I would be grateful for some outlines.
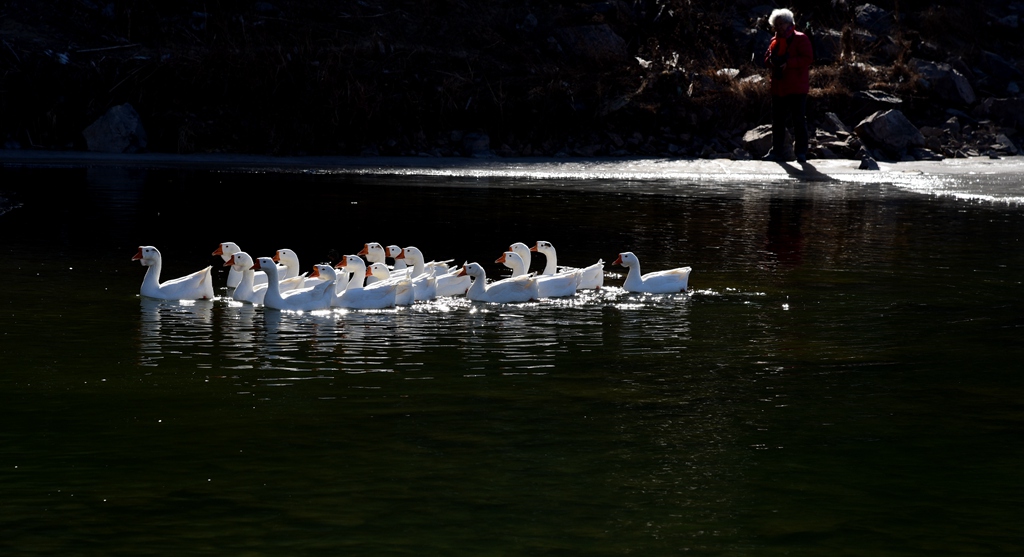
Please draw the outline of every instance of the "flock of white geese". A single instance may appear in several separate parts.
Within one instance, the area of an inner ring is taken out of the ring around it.
[[[290,249],[277,250],[273,257],[253,258],[232,242],[222,242],[212,254],[221,257],[229,270],[227,284],[232,299],[279,310],[314,311],[334,308],[381,309],[412,304],[445,296],[464,296],[474,301],[496,303],[521,303],[546,298],[574,296],[578,290],[603,288],[605,263],[601,260],[585,268],[558,267],[556,250],[550,242],[539,241],[532,247],[517,241],[496,260],[512,270],[511,278],[489,281],[483,268],[478,262],[449,267],[448,262],[427,261],[417,247],[384,246],[378,243],[367,243],[358,254],[344,256],[337,265],[317,264],[310,273],[300,273],[299,257]],[[183,277],[160,282],[161,254],[154,246],[141,246],[133,258],[148,268],[139,293],[145,297],[168,300],[214,299],[212,265]],[[622,288],[628,292],[663,294],[686,291],[691,267],[684,267],[641,274],[639,258],[631,252],[621,252],[613,264],[629,268]],[[529,272],[532,252],[545,254],[546,266],[540,273]],[[395,260],[392,266],[385,265],[387,257]]]

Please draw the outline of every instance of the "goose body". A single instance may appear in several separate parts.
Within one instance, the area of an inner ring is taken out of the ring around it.
[[[400,288],[411,288],[411,282],[407,279],[395,281],[380,281],[367,287],[362,286],[366,273],[366,266],[362,259],[355,255],[343,256],[342,261],[336,266],[353,275],[346,290],[338,296],[334,303],[335,307],[355,309],[381,309],[394,307],[397,303]]]
[[[482,266],[476,263],[467,263],[459,273],[463,276],[468,276],[472,278],[472,284],[466,293],[467,297],[474,301],[497,303],[508,303],[527,302],[539,298],[536,279],[532,275],[528,275],[500,280],[487,284],[486,279],[486,273]]]
[[[648,273],[642,275],[639,260],[632,252],[622,252],[612,265],[621,265],[628,268],[628,274],[623,286],[626,291],[630,292],[651,293],[656,294],[684,292],[688,285],[688,278],[691,271],[691,267],[684,267]]]
[[[143,266],[148,267],[147,271],[140,289],[140,295],[147,297],[168,300],[179,300],[212,299],[214,295],[212,275],[210,266],[190,274],[161,283],[159,279],[162,265],[162,257],[159,251],[154,246],[140,246],[137,253],[131,260],[139,260]]]
[[[435,278],[434,296],[460,296],[465,295],[471,285],[471,277],[459,274],[462,269],[449,269],[444,262],[435,262],[425,263],[422,252],[413,245],[402,249],[400,256],[411,268],[411,275],[417,277],[432,270]]]
[[[366,271],[367,281],[372,275],[379,281],[374,283],[370,287],[386,281],[406,281],[403,277],[391,278],[391,270],[383,263],[375,262],[368,266]],[[408,306],[413,304],[417,299],[415,295],[415,281],[409,281],[408,288],[399,287],[399,289],[396,293],[396,305],[403,306]]]
[[[588,266],[578,270],[577,289],[598,289],[603,286],[604,272],[604,262],[600,258],[597,263]],[[534,247],[528,249],[532,252],[537,252],[545,255],[546,263],[541,275],[554,275],[558,274],[557,260],[557,253],[554,247],[550,242],[544,241],[537,241]],[[561,272],[567,272],[577,270],[569,267],[563,267]]]
[[[256,260],[253,269],[266,271],[268,278],[268,283],[263,303],[265,307],[273,309],[293,311],[312,311],[330,309],[335,286],[333,280],[319,281],[314,286],[282,292],[280,288],[277,265],[273,258],[261,257]]]
[[[575,296],[577,288],[578,271],[560,273],[548,276],[536,276],[539,298],[564,297]],[[514,252],[506,251],[495,263],[502,263],[511,269],[513,278],[526,275],[525,268],[522,258]]]

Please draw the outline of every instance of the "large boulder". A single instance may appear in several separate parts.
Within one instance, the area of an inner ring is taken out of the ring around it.
[[[854,9],[855,20],[857,25],[862,28],[877,34],[884,35],[889,33],[893,24],[894,20],[893,14],[873,4],[863,4]]]
[[[926,86],[935,97],[943,101],[962,106],[973,104],[977,99],[974,91],[966,77],[956,70],[949,64],[932,62],[913,58],[908,65],[918,73]]]
[[[138,114],[132,106],[126,103],[111,108],[102,116],[84,130],[83,134],[89,151],[112,153],[135,153],[144,151],[147,145],[147,136]]]
[[[855,133],[869,146],[881,148],[885,153],[895,158],[901,158],[907,153],[908,149],[925,146],[925,139],[923,135],[906,117],[901,111],[897,110],[877,111],[863,120],[855,128]]]

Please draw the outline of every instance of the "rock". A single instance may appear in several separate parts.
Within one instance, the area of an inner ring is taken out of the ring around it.
[[[772,136],[771,125],[765,124],[744,133],[742,140],[743,148],[750,153],[755,158],[763,157],[772,147]]]
[[[743,135],[742,142],[742,148],[748,152],[754,158],[758,159],[764,156],[773,148],[772,131],[772,126],[769,124],[765,124],[748,131]],[[792,159],[794,157],[792,136],[787,128],[784,143],[785,149],[782,156]]]
[[[842,122],[840,118],[834,112],[825,112],[825,118],[822,122],[823,129],[834,134],[842,133],[847,135],[852,134],[852,130]]]
[[[112,107],[102,116],[82,132],[89,151],[112,153],[135,153],[144,151],[147,145],[147,136],[138,114],[132,106],[128,103]]]
[[[824,65],[833,63],[839,60],[842,50],[841,40],[842,38],[842,33],[833,29],[825,29],[811,31],[812,45],[815,65]]]
[[[628,54],[626,42],[612,30],[610,26],[603,24],[560,28],[556,31],[556,36],[558,41],[567,52],[575,56],[597,63],[619,61],[623,61],[628,58]]]
[[[856,126],[855,133],[864,141],[870,145],[876,145],[889,155],[900,158],[907,153],[908,149],[915,147],[925,147],[925,138],[918,129],[898,110],[878,111],[867,117]]]
[[[1014,155],[1018,154],[1018,149],[1015,144],[1011,141],[1007,135],[1003,134],[998,134],[995,138],[993,143],[991,146],[992,150],[1000,153]]]
[[[988,75],[993,80],[1004,87],[1010,82],[1024,78],[1021,72],[1014,65],[997,54],[987,51],[983,51],[981,59],[981,67]]]
[[[893,22],[893,17],[891,13],[873,4],[864,4],[855,8],[854,12],[856,24],[860,27],[877,34],[884,35],[890,32]]]
[[[910,150],[909,154],[912,159],[919,161],[923,160],[930,161],[938,161],[943,160],[943,156],[927,148],[914,147]]]
[[[916,59],[912,59],[909,63],[910,67],[914,69],[923,80],[933,96],[944,101],[959,105],[972,105],[977,99],[975,93],[967,78],[954,69],[950,64],[938,63]]]
[[[941,127],[943,129],[948,131],[954,138],[959,138],[961,133],[961,125],[958,118],[954,116],[948,119]]]
[[[853,98],[881,105],[887,105],[890,107],[894,107],[902,103],[902,99],[885,91],[875,90],[868,90],[856,92],[852,95]]]
[[[1016,128],[1020,130],[1024,131],[1024,99],[1018,98],[987,98],[978,105],[975,110],[975,115],[988,118],[998,123],[1003,126]]]
[[[861,163],[858,167],[859,170],[872,170],[876,171],[880,169],[877,163],[874,159],[869,156],[866,156],[861,159]]]

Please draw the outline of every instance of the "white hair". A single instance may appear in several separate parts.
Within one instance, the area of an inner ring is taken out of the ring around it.
[[[788,9],[775,9],[770,15],[768,21],[770,25],[774,27],[778,23],[787,23],[791,25],[795,24],[793,12]]]

